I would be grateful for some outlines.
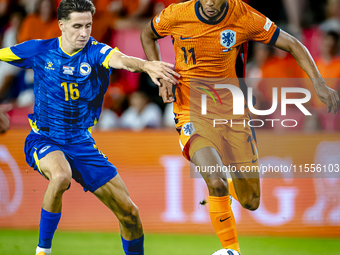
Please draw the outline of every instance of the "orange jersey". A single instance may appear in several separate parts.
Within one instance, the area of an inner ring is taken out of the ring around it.
[[[194,78],[205,79],[213,78],[215,81],[207,82],[215,85],[216,79],[227,78],[237,78],[236,63],[243,44],[249,41],[255,41],[274,45],[280,32],[279,28],[267,18],[240,0],[228,0],[226,7],[227,9],[222,17],[216,21],[209,21],[204,19],[201,15],[199,9],[200,4],[198,0],[194,0],[183,3],[170,5],[152,20],[152,28],[155,34],[161,38],[171,34],[176,58],[176,64],[175,71],[181,75],[180,82],[176,89],[176,101],[174,105],[174,113],[181,114],[190,111],[190,92],[193,93],[193,90],[190,91],[190,80]],[[229,114],[232,110],[232,103],[231,94],[228,90],[222,89],[217,91],[223,103],[223,108],[228,110]],[[214,102],[208,99],[208,108],[213,110]],[[200,109],[200,104],[197,100],[197,105]],[[214,90],[209,90],[212,94]],[[194,86],[192,83],[192,90]]]

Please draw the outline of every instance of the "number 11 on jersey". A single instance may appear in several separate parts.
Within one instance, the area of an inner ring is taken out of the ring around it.
[[[71,97],[72,100],[77,100],[79,97],[79,90],[75,87],[78,87],[78,84],[74,83],[67,84],[67,82],[63,82],[62,84],[61,82],[61,87],[64,87],[65,97],[65,101],[69,101],[69,97]]]

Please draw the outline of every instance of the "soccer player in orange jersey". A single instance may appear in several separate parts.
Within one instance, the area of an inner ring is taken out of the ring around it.
[[[193,0],[179,4],[172,4],[155,17],[143,30],[141,34],[141,40],[146,55],[149,60],[160,60],[157,39],[171,35],[176,57],[175,71],[181,75],[180,82],[176,87],[174,109],[177,130],[179,131],[181,148],[185,157],[196,165],[205,167],[214,166],[222,167],[228,165],[235,167],[237,171],[231,172],[232,182],[228,181],[224,172],[200,172],[208,187],[209,193],[209,210],[212,223],[223,247],[236,250],[240,252],[236,230],[235,221],[229,202],[229,194],[236,198],[245,209],[255,210],[259,207],[260,199],[260,185],[258,173],[246,173],[239,171],[241,166],[257,166],[258,160],[254,135],[250,128],[239,125],[230,126],[226,125],[217,128],[207,125],[206,120],[195,120],[191,118],[196,111],[198,117],[201,109],[199,100],[192,99],[199,88],[213,95],[216,91],[211,86],[220,80],[244,77],[247,47],[247,41],[255,41],[275,46],[291,53],[301,67],[313,81],[315,90],[320,100],[328,106],[329,110],[338,111],[339,97],[335,91],[327,87],[307,49],[295,38],[280,29],[269,19],[240,0]],[[249,121],[249,109],[245,110],[244,115],[233,116],[232,93],[219,91],[219,100],[223,106],[224,113],[234,119]],[[173,102],[172,85],[161,80],[162,85],[160,93],[165,103]],[[210,102],[208,106],[211,119],[218,105]],[[246,100],[244,104],[248,109]]]

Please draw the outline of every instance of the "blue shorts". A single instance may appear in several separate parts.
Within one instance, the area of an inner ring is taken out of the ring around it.
[[[116,167],[108,161],[107,157],[98,149],[93,138],[90,138],[86,141],[78,144],[68,145],[61,144],[45,136],[32,132],[26,137],[24,152],[25,150],[26,159],[27,163],[46,178],[39,168],[39,160],[51,152],[56,151],[62,151],[64,154],[71,167],[72,173],[72,178],[83,186],[84,190],[93,192],[116,176],[118,172]]]

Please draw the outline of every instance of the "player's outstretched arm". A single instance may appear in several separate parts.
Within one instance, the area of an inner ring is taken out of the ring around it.
[[[160,39],[156,36],[151,27],[151,22],[149,22],[143,29],[141,33],[141,42],[146,56],[148,60],[160,60],[160,51],[159,46],[157,40]],[[161,85],[159,88],[159,94],[162,98],[164,103],[171,103],[174,101],[173,96],[172,88],[174,84],[163,79],[160,80]]]
[[[172,70],[173,64],[168,63],[160,61],[147,61],[134,57],[128,56],[118,51],[113,53],[109,62],[109,66],[116,69],[123,69],[127,70],[131,72],[146,72],[150,76],[152,80],[156,85],[160,86],[158,79],[163,79],[166,81],[173,83],[178,83],[174,76],[179,77],[179,74]]]
[[[0,105],[0,133],[4,133],[9,130],[10,124],[9,116],[8,116],[7,112],[11,110],[12,108],[13,107],[9,104],[2,104],[4,105]]]
[[[338,93],[334,90],[326,86],[326,84],[319,71],[316,65],[307,48],[300,42],[296,38],[281,30],[280,34],[275,44],[275,46],[290,53],[295,59],[299,65],[306,73],[312,81],[316,92],[319,98],[322,102],[328,106],[328,112],[334,111],[335,114],[340,106],[340,101]]]

